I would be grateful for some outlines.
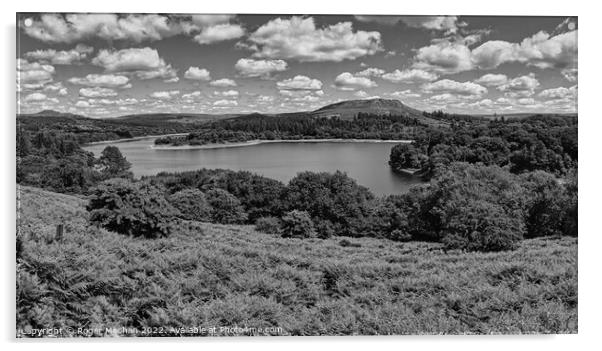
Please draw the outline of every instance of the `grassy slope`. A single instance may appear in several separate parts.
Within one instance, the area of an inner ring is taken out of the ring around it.
[[[282,327],[284,334],[313,335],[440,333],[552,333],[577,331],[577,240],[572,238],[527,240],[517,251],[500,253],[443,253],[435,243],[400,243],[367,238],[349,240],[361,247],[341,246],[341,238],[326,240],[284,239],[255,232],[250,226],[228,226],[191,222],[183,223],[170,238],[155,240],[135,239],[86,226],[84,200],[33,188],[21,187],[20,209],[22,233],[25,237],[24,260],[18,265],[17,327],[130,327],[161,326],[165,327],[216,326]],[[54,226],[61,215],[67,218],[65,238],[60,242],[44,239],[55,231]]]

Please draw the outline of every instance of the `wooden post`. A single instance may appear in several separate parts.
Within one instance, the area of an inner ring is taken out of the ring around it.
[[[56,228],[56,234],[55,239],[59,241],[61,241],[63,237],[64,226],[61,222],[61,224],[58,224]]]

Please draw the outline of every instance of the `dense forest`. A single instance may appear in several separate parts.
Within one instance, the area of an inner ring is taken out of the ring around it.
[[[414,139],[424,134],[427,127],[419,118],[396,115],[377,115],[365,113],[359,113],[353,120],[343,120],[337,117],[326,118],[310,117],[304,114],[294,115],[288,115],[284,117],[270,116],[255,114],[224,120],[214,121],[191,133],[184,137],[170,137],[160,138],[155,141],[156,144],[185,145],[200,145],[216,143],[241,142],[252,140],[273,140],[280,139],[284,140],[305,139],[381,139],[385,140]]]
[[[389,163],[393,169],[401,171],[409,170],[429,179],[436,174],[437,170],[454,162],[481,163],[485,165],[497,165],[517,174],[538,170],[542,170],[560,177],[564,176],[577,168],[578,158],[577,118],[571,117],[536,116],[520,119],[507,119],[500,118],[486,122],[466,121],[454,122],[449,130],[440,129],[431,131],[414,139],[414,143],[394,146],[391,151]]]

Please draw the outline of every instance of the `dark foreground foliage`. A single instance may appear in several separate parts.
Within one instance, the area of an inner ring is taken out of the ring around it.
[[[250,226],[229,226],[190,222],[179,225],[169,237],[152,240],[124,236],[88,225],[84,199],[20,186],[19,229],[21,248],[17,264],[16,320],[18,331],[44,327],[110,329],[118,335],[120,328],[165,328],[167,335],[199,336],[175,328],[195,326],[279,327],[277,331],[262,332],[250,331],[246,334],[311,335],[404,334],[577,333],[577,237],[543,237],[521,241],[516,250],[493,253],[467,253],[455,250],[443,252],[441,244],[421,242],[402,243],[372,238],[295,239],[257,233]],[[66,231],[62,240],[54,239],[55,225],[62,215]]]
[[[104,182],[92,190],[89,202],[86,208],[90,214],[90,222],[101,226],[111,231],[132,236],[142,236],[148,238],[164,237],[170,234],[174,219],[178,213],[165,198],[163,191],[155,186],[147,182],[132,182],[124,179],[116,178]]]

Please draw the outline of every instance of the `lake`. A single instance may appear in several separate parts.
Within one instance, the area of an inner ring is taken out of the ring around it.
[[[360,184],[365,186],[378,195],[382,195],[406,192],[412,185],[422,183],[419,179],[392,172],[387,162],[391,148],[397,143],[393,142],[295,142],[259,144],[236,147],[205,149],[165,149],[153,148],[155,137],[130,141],[107,142],[85,146],[84,149],[93,152],[97,157],[108,144],[118,146],[122,153],[132,164],[132,170],[135,176],[153,175],[163,171],[176,172],[194,170],[202,168],[217,168],[249,171],[282,181],[286,183],[300,171],[320,171],[333,172],[337,170],[345,172]]]

